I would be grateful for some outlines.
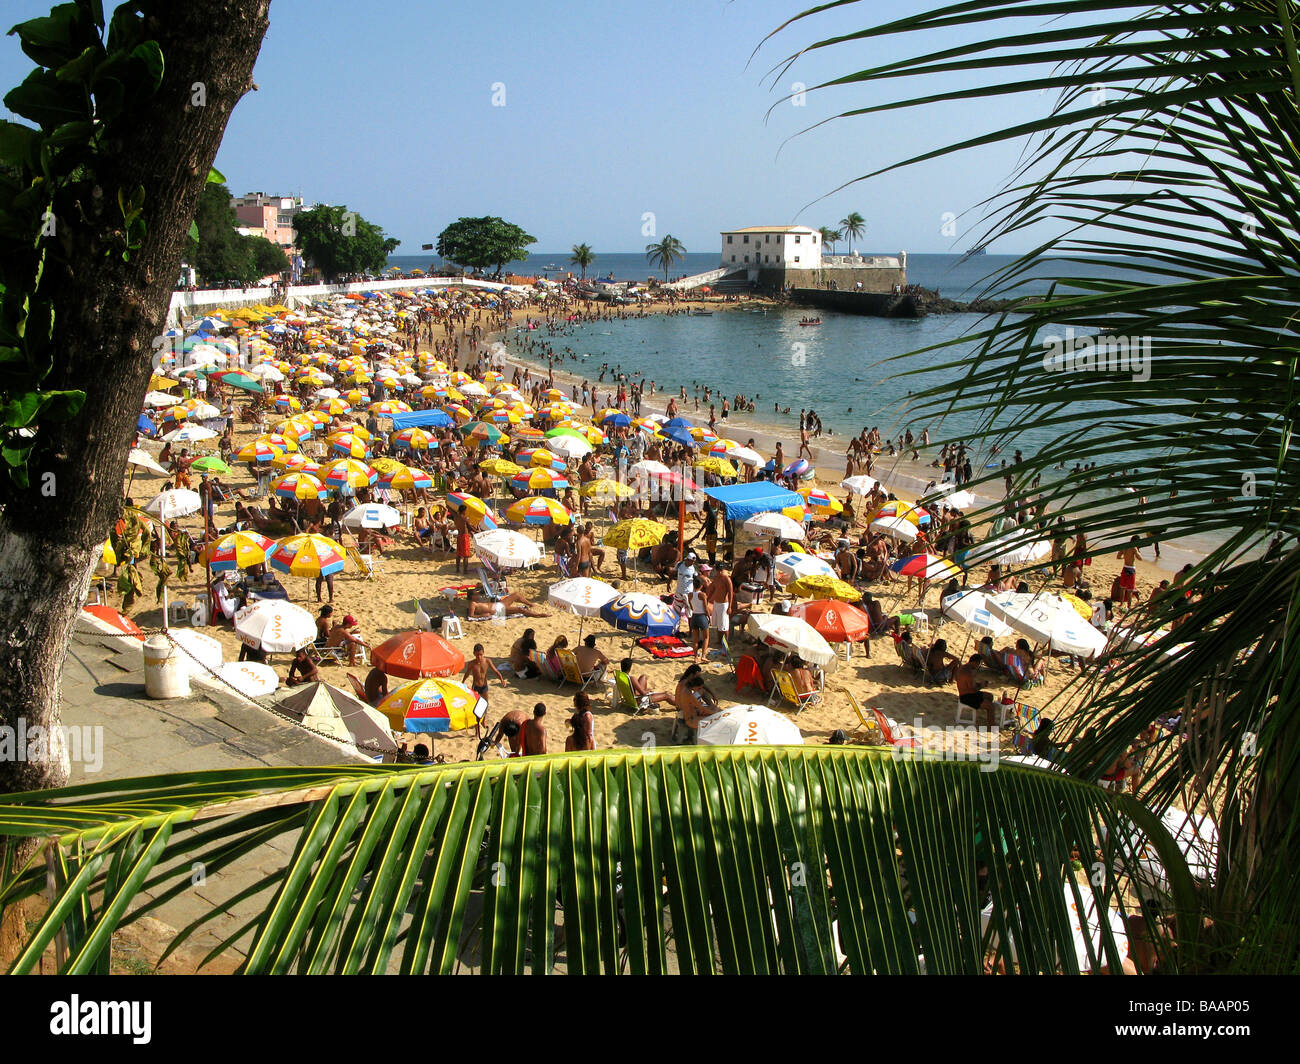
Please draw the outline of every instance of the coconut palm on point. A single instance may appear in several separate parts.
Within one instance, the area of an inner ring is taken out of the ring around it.
[[[572,253],[569,262],[579,266],[581,271],[581,277],[585,279],[587,269],[594,260],[595,256],[590,246],[584,243],[575,245],[571,248]]]
[[[838,239],[847,239],[849,243],[849,253],[853,254],[853,242],[861,237],[866,231],[866,222],[862,215],[855,211],[851,213],[839,222],[840,232]]]
[[[663,270],[666,284],[668,277],[668,273],[675,262],[684,259],[687,250],[678,239],[670,235],[666,235],[659,243],[648,244],[645,249],[648,262],[652,265]]]

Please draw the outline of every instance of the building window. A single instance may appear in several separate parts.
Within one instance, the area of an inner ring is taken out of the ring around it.
[[[749,256],[745,254],[744,259],[744,263],[748,264],[749,260]]]
[[[736,257],[734,254],[731,256],[731,260],[733,263],[736,262]]]
[[[799,256],[795,256],[794,261],[797,264],[800,260]]]
[[[795,237],[795,243],[797,244],[801,242],[801,238],[798,234]]]
[[[727,240],[727,244],[732,244],[734,239],[733,235],[728,235]]]
[[[743,238],[743,242],[746,244],[750,243],[749,242],[749,237],[750,236],[746,235]]]

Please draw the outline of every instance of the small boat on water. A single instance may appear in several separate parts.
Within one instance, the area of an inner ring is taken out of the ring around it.
[[[713,316],[713,311],[695,310],[691,312],[691,316]]]
[[[798,324],[801,326],[818,326],[822,324],[822,319],[818,318],[803,318]]]

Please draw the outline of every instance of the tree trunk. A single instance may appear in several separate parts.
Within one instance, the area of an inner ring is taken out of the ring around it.
[[[253,87],[252,69],[268,24],[269,0],[143,0],[148,34],[160,44],[166,68],[161,87],[153,96],[133,105],[110,127],[101,153],[93,159],[95,190],[90,202],[55,203],[62,253],[49,263],[42,287],[54,299],[56,363],[44,386],[85,390],[86,402],[77,417],[63,424],[42,424],[30,466],[31,488],[0,487],[0,558],[0,726],[59,729],[59,680],[71,634],[100,547],[120,513],[123,471],[165,318],[189,226],[234,104]],[[67,779],[66,756],[42,761],[0,760],[0,793],[57,786]],[[144,187],[147,234],[128,262],[122,261],[118,191]]]

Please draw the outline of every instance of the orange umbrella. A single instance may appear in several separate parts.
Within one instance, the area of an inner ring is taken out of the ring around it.
[[[827,642],[836,643],[861,641],[868,637],[870,629],[870,620],[867,614],[855,606],[831,599],[805,601],[790,609],[790,614],[800,618],[814,628]]]
[[[409,631],[392,637],[371,651],[372,662],[387,674],[401,678],[412,679],[459,674],[465,666],[464,654],[436,633],[419,631]]]

